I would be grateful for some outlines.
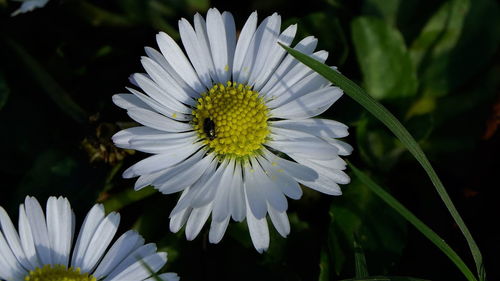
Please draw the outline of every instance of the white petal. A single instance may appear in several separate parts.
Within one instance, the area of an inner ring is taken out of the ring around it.
[[[249,202],[247,198],[246,202],[247,216],[246,214],[247,222],[252,242],[257,251],[260,253],[267,250],[269,246],[269,232],[267,222],[265,217],[258,219],[254,216],[249,205]]]
[[[325,111],[337,100],[341,97],[342,91],[336,87],[326,87],[301,96],[271,110],[271,115],[276,118],[293,119],[303,119],[317,116]]]
[[[147,104],[147,107],[141,107],[144,109],[157,112],[172,119],[180,121],[187,121],[192,119],[190,115],[181,113],[180,111],[176,111],[147,96],[136,90],[126,87],[133,95],[139,99],[144,103]]]
[[[251,158],[252,167],[255,171],[255,175],[261,183],[261,186],[264,192],[265,197],[267,202],[280,212],[287,211],[288,205],[286,198],[282,192],[280,185],[283,182],[279,182],[277,177],[271,179],[268,174],[266,174],[259,163],[256,158]],[[264,159],[260,159],[260,161],[265,161]],[[263,158],[259,156],[258,158]]]
[[[233,159],[224,169],[225,170],[222,175],[219,185],[218,185],[213,205],[212,219],[218,222],[222,221],[229,217],[230,213],[229,212],[229,198],[230,190],[234,187],[231,186],[233,179],[234,170],[235,162]]]
[[[312,181],[318,178],[318,173],[312,169],[308,167],[301,164],[284,159],[270,152],[266,149],[263,149],[264,155],[267,160],[272,164],[270,165],[279,169],[283,169],[286,173],[294,178],[308,181]]]
[[[266,64],[263,67],[255,80],[254,88],[257,90],[261,89],[269,79],[279,65],[286,53],[286,51],[283,47],[278,44],[278,42],[286,46],[290,45],[294,38],[297,30],[297,25],[295,24],[288,27],[277,39],[271,47]]]
[[[275,127],[292,130],[296,130],[317,136],[327,138],[340,138],[348,136],[348,126],[341,123],[333,120],[313,118],[308,119],[300,120],[287,120],[273,121],[269,122],[270,127]]]
[[[24,280],[24,276],[27,272],[23,268],[19,262],[18,263],[16,256],[12,252],[10,248],[1,231],[0,232],[0,276],[6,276],[5,278],[9,280]]]
[[[226,33],[225,23],[223,18],[219,11],[215,8],[211,8],[207,13],[207,18],[206,22],[207,26],[207,32],[210,44],[210,47],[216,73],[216,81],[220,83],[224,83],[230,79],[230,67],[228,44]],[[234,21],[232,22],[233,26],[234,26]]]
[[[215,70],[214,62],[213,61],[206,27],[206,23],[203,17],[197,12],[194,17],[194,22],[195,30],[200,48],[201,57],[197,59],[204,62],[205,66],[208,70],[211,79],[211,83],[215,82],[217,76]]]
[[[194,143],[199,139],[194,133],[189,133],[185,134],[178,134],[177,136],[174,134],[165,135],[165,137],[159,135],[158,138],[134,138],[130,140],[130,148],[140,151],[148,153],[159,154],[175,153],[180,150],[187,148],[190,146],[200,146]]]
[[[339,140],[328,138],[322,138],[325,140],[329,143],[335,146],[339,150],[338,154],[342,156],[346,156],[351,154],[353,150],[353,147],[347,143]]]
[[[192,145],[185,145],[182,149],[178,149],[169,153],[159,154],[151,156],[140,161],[135,164],[124,171],[123,176],[125,178],[130,178],[145,174],[155,173],[156,172],[170,167],[179,163],[197,151],[200,147],[197,143]]]
[[[4,209],[0,205],[0,232],[4,234],[10,248],[20,264],[25,268],[31,268],[31,265],[26,256],[21,245],[20,239],[18,234],[10,218]]]
[[[249,17],[246,22],[241,31],[239,36],[235,51],[233,69],[233,80],[240,82],[239,76],[241,71],[245,71],[242,66],[248,49],[256,29],[257,23],[257,12],[253,12]],[[249,69],[246,69],[246,72],[249,72]]]
[[[204,150],[200,150],[199,152],[165,172],[152,183],[158,190],[164,194],[168,194],[177,192],[183,190],[196,182],[208,168],[214,157],[210,155],[203,157],[206,152]]]
[[[282,81],[283,77],[292,70],[295,66],[300,65],[298,61],[292,56],[289,53],[285,58],[280,64],[279,66],[266,83],[264,87],[259,92],[267,97],[269,91],[274,87],[275,87],[276,83]],[[316,47],[318,40],[312,36],[310,36],[301,40],[294,48],[294,49],[299,51],[307,55],[311,55]]]
[[[230,178],[230,174],[228,174],[226,168],[228,165],[228,161],[224,159],[224,162],[220,164],[216,171],[205,183],[205,184],[198,188],[196,195],[192,199],[191,206],[195,208],[203,206],[212,201],[213,201],[219,189],[222,182],[227,183]]]
[[[69,202],[66,198],[59,197],[61,198],[50,197],[47,202],[47,213],[46,217],[49,240],[52,246],[52,255],[53,263],[67,266],[69,261],[69,256],[71,248],[73,235],[72,231],[73,221],[73,214]]]
[[[268,207],[269,215],[273,224],[275,228],[282,237],[286,238],[287,236],[290,232],[290,224],[286,212],[279,212],[274,209],[271,205],[268,205]]]
[[[314,180],[307,180],[297,179],[298,182],[310,188],[329,195],[341,195],[342,192],[339,186],[336,182],[331,176],[330,172],[325,173],[320,169],[316,169],[316,167],[312,167],[309,165],[310,163],[306,158],[308,156],[290,154],[289,156],[293,159],[302,164],[306,165],[311,168],[315,169],[318,174],[318,178]]]
[[[316,137],[312,136],[310,137],[306,137],[287,140],[275,140],[267,141],[266,145],[276,150],[281,151],[287,154],[294,153],[302,154],[303,155],[307,155],[312,158],[317,159],[324,160],[333,159],[338,156],[338,149],[325,141]]]
[[[229,69],[228,72],[228,77],[231,77],[232,70],[237,39],[236,38],[236,29],[235,22],[233,16],[230,12],[226,11],[222,13],[222,17],[224,24],[226,34],[226,38],[228,58]]]
[[[258,47],[258,51],[253,65],[251,74],[249,78],[249,84],[253,86],[254,85],[259,74],[263,73],[264,67],[273,59],[269,57],[272,53],[273,49],[277,44],[277,40],[280,33],[281,22],[281,18],[278,14],[274,13],[270,18],[264,28]],[[261,26],[264,24],[262,22]],[[259,32],[257,30],[256,34]]]
[[[144,68],[153,81],[168,94],[176,100],[184,104],[191,105],[191,106],[196,104],[195,100],[191,97],[192,93],[190,91],[189,93],[179,85],[177,81],[156,61],[149,57],[141,57],[141,62]]]
[[[172,82],[180,86],[183,91],[191,98],[196,99],[200,96],[198,92],[191,87],[180,75],[166,59],[162,54],[153,48],[149,47],[145,47],[145,51],[148,57],[152,59],[162,67],[172,78]]]
[[[25,205],[26,213],[32,232],[37,253],[41,263],[44,264],[53,264],[52,251],[48,234],[45,217],[42,208],[39,203],[35,198],[27,196],[25,200]]]
[[[80,230],[75,246],[72,258],[71,266],[76,268],[78,267],[82,267],[83,263],[83,259],[86,252],[88,248],[90,242],[97,228],[100,224],[104,218],[104,207],[100,204],[95,204],[92,208],[88,213],[85,218]]]
[[[220,221],[218,221],[212,220],[209,235],[209,242],[213,244],[216,244],[220,242],[223,237],[226,230],[229,222],[230,216],[227,216],[226,218]]]
[[[112,277],[104,279],[107,281],[114,281],[137,280],[143,280],[151,276],[151,271],[155,273],[161,269],[165,265],[167,261],[167,254],[163,252],[158,252],[160,253],[155,253],[136,261],[132,264],[119,273]]]
[[[33,236],[26,213],[25,209],[22,203],[19,208],[19,218],[18,225],[20,238],[22,247],[25,254],[28,260],[27,261],[31,264],[31,268],[40,267],[41,265],[36,252],[35,244]]]
[[[247,200],[247,208],[251,209],[246,211],[248,217],[248,213],[252,213],[257,219],[265,218],[267,211],[266,199],[264,193],[265,192],[264,187],[258,177],[255,173],[255,169],[252,168],[249,163],[243,164],[243,172],[245,186],[244,187]]]
[[[155,254],[157,250],[157,246],[153,243],[148,243],[150,244],[143,245],[139,247],[132,252],[122,261],[118,264],[115,268],[104,280],[118,280],[116,281],[123,280],[115,277],[120,275],[129,267],[134,264],[139,260],[144,259],[144,258]],[[138,280],[136,279],[130,279],[126,278],[127,281]]]
[[[183,132],[192,130],[192,126],[187,123],[178,122],[159,114],[152,111],[140,108],[129,108],[127,112],[129,116],[137,122],[149,127],[159,130],[167,132]]]
[[[149,106],[145,103],[135,96],[131,94],[126,93],[128,94],[121,93],[123,94],[116,94],[112,96],[112,100],[114,104],[120,107],[120,108],[127,109],[134,107],[138,107],[151,110],[151,107]]]
[[[112,212],[101,221],[98,227],[97,227],[90,240],[82,261],[81,270],[83,272],[90,272],[96,267],[98,262],[102,257],[105,251],[109,245],[115,234],[118,228],[120,220],[120,216],[118,213]]]
[[[144,245],[144,238],[136,232],[132,230],[130,230],[121,235],[113,245],[104,257],[97,268],[92,275],[98,279],[100,279],[105,276],[109,274],[117,267],[117,265],[130,255],[131,252]]]
[[[143,281],[155,281],[159,280],[156,278],[160,278],[160,280],[165,281],[180,281],[180,280],[179,276],[175,273],[163,273],[165,274],[161,274],[156,277],[152,277],[145,280]]]
[[[199,39],[195,31],[191,25],[187,20],[183,18],[178,23],[180,36],[185,50],[199,77],[201,81],[207,88],[211,88],[212,84],[212,80],[210,74],[210,64],[208,64],[204,55],[207,54],[202,51],[202,47],[199,42]]]
[[[188,85],[196,92],[200,93],[204,91],[204,88],[195,72],[190,63],[180,48],[174,40],[164,32],[160,32],[156,37],[158,45],[163,55],[169,64]]]
[[[246,215],[246,207],[244,187],[242,176],[241,164],[237,163],[234,170],[233,177],[231,184],[232,188],[230,190],[230,199],[229,201],[231,215],[234,221],[240,222],[244,220]]]
[[[331,165],[324,165],[325,161],[320,162],[303,155],[292,154],[290,157],[299,162],[299,161],[303,164],[313,169],[319,173],[317,174],[321,174],[330,179],[336,183],[341,184],[347,184],[351,181],[348,175],[342,171],[336,168]]]
[[[273,166],[266,158],[259,158],[259,162],[266,173],[272,181],[276,182],[276,186],[280,189],[282,193],[291,198],[297,200],[302,196],[302,190],[296,180],[294,179],[285,172],[285,169],[281,168],[275,161]]]
[[[165,132],[154,129],[144,126],[137,126],[139,127],[134,127],[125,129],[120,131],[114,135],[113,135],[112,139],[115,144],[116,145],[120,147],[124,146],[124,148],[129,148],[130,143],[129,142],[131,138],[138,136],[148,136],[146,137],[152,136],[161,135],[165,134]]]
[[[186,239],[190,241],[194,240],[199,233],[203,227],[203,226],[208,218],[212,209],[212,204],[210,203],[200,208],[195,208],[192,210],[187,222],[185,231],[186,237]]]
[[[184,225],[189,217],[191,210],[191,208],[186,208],[182,210],[176,213],[177,214],[170,215],[170,219],[169,228],[171,232],[175,233],[179,231]],[[184,190],[181,196],[181,198],[187,193],[188,189]]]

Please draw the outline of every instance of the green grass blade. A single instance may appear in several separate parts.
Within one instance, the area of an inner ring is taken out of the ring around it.
[[[373,181],[365,174],[349,162],[350,167],[356,176],[367,186],[384,201],[393,208],[416,228],[435,245],[456,265],[469,281],[473,281],[477,280],[474,275],[463,261],[458,255],[444,240],[425,224],[387,192]]]
[[[282,45],[292,56],[318,73],[343,90],[346,94],[352,98],[377,118],[392,131],[401,142],[417,160],[427,173],[442,200],[465,237],[470,249],[475,262],[479,278],[482,281],[486,280],[486,275],[483,264],[482,256],[478,247],[471,234],[450,198],[438,176],[420,147],[416,141],[396,117],[389,112],[386,108],[371,97],[360,87],[337,71],[333,70],[328,66],[298,51],[283,45]]]

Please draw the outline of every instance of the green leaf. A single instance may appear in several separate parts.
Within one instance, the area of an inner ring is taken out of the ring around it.
[[[480,250],[460,215],[455,207],[441,181],[424,153],[419,145],[397,118],[393,115],[384,107],[370,96],[361,88],[353,82],[335,70],[298,51],[282,45],[287,51],[300,61],[311,68],[342,89],[348,95],[361,105],[368,111],[380,120],[383,124],[389,128],[416,159],[425,170],[442,200],[466,239],[476,264],[479,280],[484,281],[486,275]]]
[[[371,17],[359,17],[352,21],[351,27],[353,43],[356,51],[357,58],[361,68],[364,80],[364,84],[370,94],[377,99],[410,97],[416,94],[417,88],[417,76],[411,60],[406,48],[403,38],[399,31],[382,20]]]
[[[344,192],[341,200],[332,202],[329,213],[331,218],[329,236],[329,247],[332,263],[337,274],[339,274],[344,266],[343,262],[337,262],[338,259],[342,260],[345,257],[350,257],[354,256],[354,265],[356,269],[361,268],[356,264],[361,262],[359,249],[361,246],[368,256],[376,256],[377,258],[371,262],[373,268],[377,268],[384,272],[389,272],[400,256],[405,246],[406,232],[406,222],[394,211],[385,207],[383,202],[376,196],[364,185],[358,179],[353,179],[349,186]],[[358,273],[364,276],[368,276],[368,273],[361,269]],[[385,220],[379,220],[382,216]],[[351,245],[357,245],[354,249]],[[349,262],[348,266],[352,266]]]
[[[398,13],[399,7],[400,9],[401,0],[365,0],[363,3],[363,14],[379,17],[383,19],[388,23],[393,26],[397,25],[396,24]]]
[[[0,111],[6,103],[8,99],[10,91],[7,84],[4,76],[3,73],[0,72]]]
[[[393,208],[416,228],[427,238],[433,243],[445,254],[449,257],[466,277],[469,280],[476,280],[476,278],[463,261],[457,254],[444,240],[400,203],[391,195],[373,181],[366,175],[352,164],[350,166],[356,177],[360,180],[389,205]]]
[[[108,212],[113,211],[118,211],[126,206],[150,196],[151,196],[157,192],[153,187],[149,186],[136,192],[134,189],[128,189],[118,194],[114,194],[114,195],[101,202],[105,208]]]
[[[410,49],[411,57],[417,67],[423,95],[435,97],[444,96],[463,84],[490,62],[500,43],[500,9],[497,1],[486,0],[452,0],[444,3],[441,7],[430,19],[413,43]]]
[[[359,239],[354,234],[354,238],[355,268],[355,274],[356,278],[364,278],[369,276],[366,260],[364,252],[362,247],[358,242]]]

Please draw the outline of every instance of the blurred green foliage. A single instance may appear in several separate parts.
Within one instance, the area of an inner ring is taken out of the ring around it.
[[[388,0],[240,1],[237,6],[232,2],[200,0],[51,0],[46,7],[15,17],[9,17],[19,2],[0,1],[0,119],[2,134],[0,141],[0,175],[3,180],[0,204],[14,214],[25,195],[30,194],[42,200],[53,194],[68,196],[80,219],[95,201],[104,202],[108,211],[119,210],[122,215],[122,230],[133,227],[170,254],[166,271],[177,271],[184,280],[341,280],[355,277],[354,235],[365,254],[369,278],[348,280],[419,280],[410,278],[377,276],[412,276],[435,280],[462,280],[460,274],[446,258],[357,180],[344,187],[344,195],[333,198],[305,189],[302,200],[290,202],[289,215],[293,232],[285,240],[272,230],[270,251],[260,256],[253,248],[245,224],[231,223],[224,239],[217,245],[209,245],[205,229],[195,241],[186,241],[183,233],[171,234],[168,229],[168,216],[177,199],[175,195],[164,196],[149,188],[140,193],[133,192],[133,180],[121,180],[121,171],[144,156],[116,150],[108,138],[118,129],[130,126],[128,117],[111,103],[111,94],[123,92],[130,74],[142,71],[139,61],[144,46],[156,46],[154,35],[161,29],[178,40],[177,22],[182,16],[191,20],[195,12],[204,13],[210,6],[233,12],[239,29],[253,9],[258,10],[260,19],[276,11],[282,15],[284,26],[298,22],[298,38],[314,34],[319,40],[319,47],[330,52],[329,64],[338,66],[340,71],[357,82],[392,111],[404,124],[428,154],[483,251],[490,280],[500,279],[500,272],[495,263],[500,247],[500,232],[492,231],[490,217],[500,211],[498,202],[499,135],[495,130],[495,104],[500,103],[500,8],[497,0],[450,0],[444,1]],[[387,130],[346,96],[323,115],[349,124],[351,135],[345,140],[355,147],[350,161],[367,170],[396,197],[445,238],[462,257],[469,257],[465,243],[418,165]]]

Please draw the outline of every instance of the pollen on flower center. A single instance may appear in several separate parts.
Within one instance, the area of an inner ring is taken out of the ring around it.
[[[220,84],[216,84],[207,92],[203,93],[192,113],[193,115],[193,126],[205,143],[219,155],[240,157],[250,155],[260,149],[265,141],[269,133],[267,121],[269,111],[265,104],[263,99],[257,91],[253,91],[250,86],[228,81],[226,85]]]
[[[52,265],[46,265],[42,268],[37,268],[30,271],[28,275],[23,279],[26,281],[97,281],[97,279],[91,275],[87,273],[80,273],[80,268],[67,268],[66,266],[60,265],[50,266]]]

